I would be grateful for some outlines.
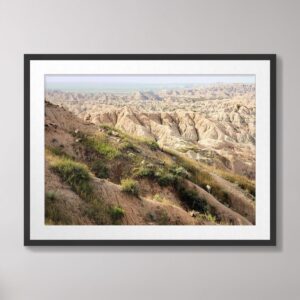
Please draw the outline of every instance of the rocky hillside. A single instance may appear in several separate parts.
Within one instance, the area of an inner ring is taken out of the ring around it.
[[[142,137],[155,141],[162,147],[167,147],[183,153],[188,157],[217,167],[231,170],[239,174],[254,178],[255,174],[255,127],[253,115],[256,110],[245,105],[231,101],[228,103],[214,103],[214,113],[211,110],[205,113],[201,112],[191,112],[180,110],[173,112],[148,112],[142,113],[133,107],[127,107],[118,109],[110,107],[102,107],[101,111],[90,111],[80,114],[82,117],[96,124],[107,124],[123,131],[131,135]]]
[[[82,119],[62,107],[46,102],[45,107],[45,192],[45,220],[47,224],[135,224],[162,225],[195,224],[203,225],[224,224],[248,225],[255,224],[255,183],[247,178],[191,159],[184,153],[195,150],[191,146],[199,144],[203,135],[192,131],[205,127],[199,117],[194,115],[180,119],[180,114],[147,114],[136,116],[134,110],[128,109],[112,112],[107,111]],[[222,138],[222,142],[226,142],[227,131],[223,128],[214,129]],[[170,134],[177,138],[175,147],[168,144]],[[235,139],[232,143],[242,137],[231,134]],[[183,147],[187,148],[180,152]]]
[[[236,84],[217,85],[192,89],[186,89],[173,91],[147,92],[136,92],[132,94],[107,94],[103,93],[89,94],[61,92],[49,92],[46,97],[49,101],[63,106],[81,118],[96,124],[107,124],[134,136],[143,137],[155,141],[162,147],[169,147],[182,153],[187,157],[220,168],[233,171],[238,174],[246,176],[251,179],[255,179],[255,117],[256,113],[255,100],[255,89],[254,85]]]

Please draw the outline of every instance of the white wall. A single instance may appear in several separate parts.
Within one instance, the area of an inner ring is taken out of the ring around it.
[[[299,1],[271,1],[212,0],[202,1],[142,0],[98,1],[56,0],[35,1],[0,0],[0,153],[0,300],[97,299],[252,299],[299,299],[299,251],[300,199],[298,189],[299,185],[300,149],[298,117],[300,108],[299,89],[299,25]],[[23,248],[23,53],[278,53],[278,142],[277,146],[278,152],[278,244],[277,248],[225,247],[142,247],[105,247],[45,247]]]

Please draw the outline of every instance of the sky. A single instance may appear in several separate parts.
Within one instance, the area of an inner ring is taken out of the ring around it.
[[[255,83],[255,75],[45,75],[45,84],[46,90],[80,91],[90,92],[101,91],[115,91],[144,90],[169,89],[176,88],[188,88],[197,85],[220,83]]]

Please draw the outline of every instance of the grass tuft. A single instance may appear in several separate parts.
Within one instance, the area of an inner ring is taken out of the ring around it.
[[[167,186],[174,185],[176,182],[178,178],[177,176],[171,173],[166,170],[162,169],[160,169],[155,173],[155,177],[157,181],[160,186]]]
[[[101,155],[105,158],[111,160],[120,156],[121,154],[119,150],[118,150],[116,146],[112,145],[108,138],[105,134],[99,134],[94,136],[90,136],[85,134],[81,132],[74,133],[72,132],[73,136],[79,138],[81,144],[82,144],[89,149]]]
[[[139,192],[137,181],[129,178],[125,179],[124,178],[121,182],[121,185],[122,191],[133,195],[137,196]]]
[[[174,185],[181,176],[180,174],[174,173],[171,168],[170,170],[168,167],[159,167],[155,165],[151,164],[147,164],[146,166],[140,166],[136,173],[137,178],[138,177],[147,177],[149,178],[157,181],[159,185],[164,186],[169,186]]]
[[[144,177],[153,178],[155,177],[155,167],[153,166],[140,166],[137,171],[136,174],[136,176],[140,177]]]
[[[124,209],[122,207],[118,206],[115,206],[110,208],[110,214],[113,224],[117,225],[121,223],[121,221],[123,218],[125,214]]]
[[[115,146],[111,145],[106,137],[98,136],[96,137],[88,137],[82,140],[83,143],[87,146],[103,156],[108,159],[111,160],[120,156],[120,152]]]
[[[108,178],[109,176],[109,171],[106,165],[100,160],[97,160],[92,163],[91,168],[92,172],[97,176],[95,177],[102,178]]]
[[[90,184],[90,177],[88,169],[85,165],[71,160],[66,158],[59,158],[61,159],[56,159],[52,161],[50,166],[62,179],[62,180],[70,185],[73,191],[74,191],[79,195],[84,198],[88,198],[92,193],[92,188]]]

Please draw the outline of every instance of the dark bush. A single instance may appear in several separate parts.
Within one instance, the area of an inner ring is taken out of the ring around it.
[[[108,178],[109,176],[108,168],[103,163],[101,160],[97,160],[92,164],[91,169],[98,178]]]
[[[202,213],[208,212],[209,211],[209,207],[205,201],[199,197],[196,191],[192,190],[186,188],[181,185],[179,185],[178,188],[178,192],[181,199],[190,209],[196,210]]]
[[[154,178],[155,174],[155,168],[150,167],[146,166],[141,166],[137,171],[136,175],[140,177],[147,177]]]
[[[157,142],[152,140],[144,140],[143,142],[152,150],[154,151],[159,150],[159,146]]]
[[[125,214],[124,209],[119,206],[115,206],[110,208],[110,214],[113,224],[120,224],[120,222],[124,216]]]
[[[174,175],[170,173],[166,172],[157,172],[155,175],[158,183],[162,186],[167,186],[174,185],[177,179],[178,178]]]

